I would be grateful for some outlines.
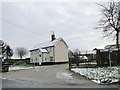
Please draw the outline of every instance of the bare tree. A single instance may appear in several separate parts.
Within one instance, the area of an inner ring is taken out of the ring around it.
[[[13,51],[9,45],[6,45],[5,48],[5,53],[6,59],[11,59],[12,54],[13,56]]]
[[[20,59],[21,59],[28,54],[28,50],[22,47],[16,48],[16,51],[15,52],[18,57],[20,57]]]
[[[80,56],[80,52],[81,53],[79,49],[75,49],[73,52],[74,55],[76,56]]]
[[[3,58],[10,59],[12,57],[13,53],[13,51],[10,46],[5,43],[3,42],[5,41],[0,40],[0,52],[1,58],[5,59]]]
[[[70,50],[68,50],[68,56],[70,59],[73,55],[73,52]]]
[[[118,6],[119,2],[117,2],[111,1],[113,2],[109,2],[104,5],[99,4],[97,5],[101,6],[101,12],[103,16],[99,21],[99,23],[97,29],[99,29],[103,31],[104,33],[104,37],[108,37],[114,35],[114,38],[116,38],[116,47],[119,48],[119,39],[120,25],[120,13],[118,9]]]

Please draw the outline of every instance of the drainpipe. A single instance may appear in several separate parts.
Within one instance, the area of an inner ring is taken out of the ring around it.
[[[53,54],[54,64],[55,62],[55,47],[53,45]]]

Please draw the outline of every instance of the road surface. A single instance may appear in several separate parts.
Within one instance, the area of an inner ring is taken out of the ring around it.
[[[87,85],[83,84],[85,85],[81,84],[65,84],[51,83],[45,83],[30,81],[16,80],[9,80],[5,79],[7,80],[3,80],[3,84],[2,88],[118,88],[118,86],[116,85]]]
[[[2,87],[5,88],[116,88],[119,86],[117,85],[100,85],[96,84],[93,82],[77,74],[75,74],[75,73],[68,70],[68,65],[66,64],[59,64],[61,65],[56,65],[40,66],[39,68],[26,70],[13,71],[5,73],[2,74],[3,81],[2,83]]]

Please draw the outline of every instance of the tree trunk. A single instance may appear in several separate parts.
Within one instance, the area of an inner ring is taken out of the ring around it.
[[[20,56],[20,59],[22,59],[22,56]]]
[[[119,48],[119,29],[116,34],[116,48],[120,49]],[[117,58],[117,62],[119,65],[119,51],[118,49]]]
[[[116,48],[119,48],[119,29],[116,34]]]

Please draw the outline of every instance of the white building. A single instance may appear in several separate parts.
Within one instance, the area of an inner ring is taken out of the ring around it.
[[[58,38],[56,39],[54,34],[53,32],[52,39],[52,40],[48,42],[42,43],[35,46],[34,48],[30,50],[30,63],[39,63],[40,66],[42,64],[40,63],[49,62],[63,62],[68,61],[68,47],[64,40],[62,38]]]

